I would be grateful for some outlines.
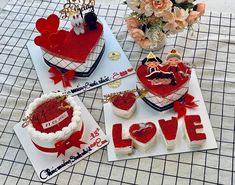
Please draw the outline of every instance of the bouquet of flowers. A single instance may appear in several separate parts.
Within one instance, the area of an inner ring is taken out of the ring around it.
[[[186,27],[192,28],[192,25],[198,22],[205,11],[205,3],[200,3],[196,4],[195,1],[197,0],[126,0],[126,5],[134,11],[125,19],[127,24],[127,28],[129,33],[134,40],[143,48],[152,50],[159,49],[165,45],[165,40],[167,35],[171,34],[175,34],[178,32],[182,32]]]

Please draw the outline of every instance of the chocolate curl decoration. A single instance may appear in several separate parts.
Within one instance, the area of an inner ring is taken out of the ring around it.
[[[186,115],[187,109],[188,108],[194,108],[198,106],[195,102],[194,99],[195,98],[191,95],[187,93],[185,96],[184,102],[182,103],[178,101],[175,101],[174,104],[173,109],[174,107],[174,111],[178,113],[178,118],[180,118]]]
[[[60,82],[61,80],[63,84],[63,87],[71,87],[70,79],[71,81],[75,76],[75,71],[73,70],[69,70],[63,74],[57,67],[54,66],[50,68],[48,72],[52,73],[53,75],[53,76],[49,78],[51,79],[55,82],[53,83],[56,84]]]
[[[84,128],[84,123],[81,130],[76,132],[71,135],[68,139],[59,141],[55,143],[55,148],[47,148],[40,146],[33,142],[36,148],[44,152],[51,153],[57,153],[57,157],[58,157],[62,154],[65,155],[65,151],[71,147],[74,147],[81,148],[81,144],[86,144],[86,143],[80,140],[83,134]]]

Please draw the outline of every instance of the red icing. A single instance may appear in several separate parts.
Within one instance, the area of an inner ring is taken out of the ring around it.
[[[156,135],[157,129],[154,123],[150,122],[147,122],[145,126],[145,128],[141,128],[141,126],[138,122],[138,124],[132,124],[130,128],[129,127],[129,132],[133,139],[134,139],[144,144],[148,143],[152,138]]]
[[[76,35],[73,29],[70,31],[62,30],[58,30],[59,24],[59,18],[55,14],[51,14],[47,19],[41,18],[37,20],[36,25],[37,30],[42,34],[34,39],[35,44],[39,46],[44,50],[49,53],[55,56],[62,58],[79,63],[85,63],[86,59],[89,54],[97,44],[103,32],[103,25],[97,22],[97,29],[93,30],[89,30],[86,26],[85,29],[85,34]]]
[[[173,93],[179,89],[190,79],[189,77],[185,77],[179,80],[176,78],[177,85],[152,85],[151,82],[145,77],[150,73],[147,70],[147,66],[145,65],[140,65],[136,71],[138,78],[145,88],[147,89],[152,93],[158,96],[166,97],[167,96]],[[175,72],[174,75],[176,76]],[[164,70],[164,65],[163,68]],[[171,71],[166,71],[169,72]],[[189,72],[190,74],[190,71]]]
[[[131,92],[126,92],[128,93],[125,93],[121,95],[116,95],[112,97],[112,104],[116,107],[123,110],[128,110],[132,107],[136,100],[136,98],[135,94]]]
[[[173,118],[169,120],[165,120],[163,119],[159,120],[159,124],[161,128],[163,135],[164,136],[166,140],[175,140],[176,138],[177,131],[178,127],[178,121],[176,117],[171,117]]]
[[[131,139],[123,139],[122,136],[122,124],[120,123],[118,124],[114,124],[112,130],[112,136],[115,149],[116,148],[121,148],[132,147],[133,144]]]
[[[188,137],[192,143],[192,141],[195,141],[202,140],[206,139],[206,134],[204,133],[197,133],[196,130],[198,129],[202,129],[203,127],[202,122],[201,124],[201,119],[199,115],[186,115],[184,119],[185,119],[185,125],[188,136]]]
[[[51,127],[44,129],[42,126],[42,124],[49,121],[54,119],[65,112],[66,110],[61,110],[57,108],[60,106],[61,106],[61,102],[62,102],[64,106],[69,104],[63,100],[60,101],[60,103],[57,99],[53,98],[55,99],[51,99],[41,104],[33,111],[32,116],[32,124],[35,129],[41,132],[48,133],[54,132],[58,131],[67,126],[68,126],[71,121],[73,113],[73,109],[72,107],[67,110],[68,116],[68,117],[63,120],[57,124]]]

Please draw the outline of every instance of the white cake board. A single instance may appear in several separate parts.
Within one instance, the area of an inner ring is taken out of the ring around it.
[[[198,106],[195,110],[191,109],[187,109],[187,115],[196,114],[200,115],[204,128],[204,132],[206,133],[207,139],[203,146],[199,148],[190,148],[185,137],[183,132],[182,125],[184,122],[183,118],[179,119],[178,124],[179,124],[178,129],[177,135],[176,144],[175,148],[171,150],[167,150],[164,142],[162,136],[159,131],[160,131],[158,120],[163,119],[169,120],[173,116],[177,117],[177,114],[171,109],[167,111],[163,112],[159,112],[155,110],[149,106],[141,99],[137,99],[137,109],[133,116],[129,119],[121,118],[113,114],[112,110],[111,103],[104,104],[104,110],[106,133],[109,138],[109,144],[107,148],[108,152],[108,160],[111,161],[138,158],[150,156],[155,156],[169,154],[197,151],[213,149],[216,149],[217,147],[216,141],[214,135],[209,118],[205,105],[198,82],[196,75],[193,69],[190,82],[189,93],[195,97],[195,101],[197,101]],[[129,126],[134,123],[148,122],[146,121],[151,121],[155,123],[157,127],[157,141],[155,145],[150,149],[147,152],[143,153],[138,150],[134,150],[133,154],[127,155],[116,155],[114,149],[112,138],[112,125],[116,123],[123,123],[123,129],[126,129],[128,131]],[[136,75],[132,75],[128,77],[123,79],[119,87],[115,89],[111,88],[107,85],[102,87],[103,95],[111,93],[136,88],[137,77]]]
[[[22,122],[16,124],[13,128],[33,166],[40,180],[44,182],[48,180],[66,169],[75,164],[84,158],[90,155],[98,150],[108,144],[108,142],[104,143],[104,144],[92,147],[90,152],[87,149],[89,145],[95,142],[100,138],[100,141],[104,141],[108,139],[107,138],[102,130],[83,104],[78,97],[74,97],[76,102],[81,108],[82,115],[82,119],[84,123],[84,132],[81,140],[88,144],[81,144],[81,149],[77,148],[77,150],[70,155],[64,155],[66,156],[60,155],[57,159],[57,154],[53,153],[46,153],[42,152],[35,147],[32,142],[26,128],[22,128]],[[91,133],[98,129],[99,134],[95,137],[91,137]],[[79,154],[82,154],[84,148],[88,152],[83,155],[79,157]],[[54,173],[49,175],[46,171],[48,168],[51,172],[55,171]],[[73,160],[71,156],[76,156]]]
[[[80,78],[82,77],[74,78],[71,82],[72,87],[64,88],[61,81],[55,85],[50,78],[53,75],[48,72],[49,66],[45,63],[43,58],[41,49],[31,41],[27,43],[27,46],[30,54],[38,76],[41,85],[44,93],[55,92],[64,92],[69,95],[73,95],[81,93],[91,89],[96,88],[102,85],[129,75],[135,73],[135,71],[128,72],[127,69],[133,69],[128,59],[117,41],[111,31],[104,19],[100,18],[100,19],[103,24],[104,31],[105,49],[104,53],[97,67],[93,73],[87,78]],[[121,55],[120,59],[116,60],[111,60],[108,58],[108,54],[114,51],[118,51]],[[124,71],[127,71],[127,74],[123,76],[114,75]],[[95,82],[96,82],[96,85],[89,85]],[[103,79],[101,82],[101,78]]]

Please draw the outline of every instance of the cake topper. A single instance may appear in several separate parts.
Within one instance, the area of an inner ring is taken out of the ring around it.
[[[75,16],[80,14],[83,19],[83,12],[86,10],[91,10],[89,11],[94,12],[95,0],[67,0],[67,3],[64,4],[63,9],[58,12],[61,14],[61,18],[64,19],[68,17],[70,17]]]
[[[30,115],[26,117],[23,119],[22,128],[24,128],[28,126],[30,123],[31,125],[32,119],[32,114],[30,114]]]
[[[142,98],[149,92],[145,89],[144,88],[140,89],[135,89],[123,91],[118,92],[114,93],[112,93],[104,95],[104,103],[112,102],[112,98],[115,96],[120,95],[124,95],[122,94],[133,92],[131,93],[138,92],[139,94],[140,95],[135,97],[138,98]]]

